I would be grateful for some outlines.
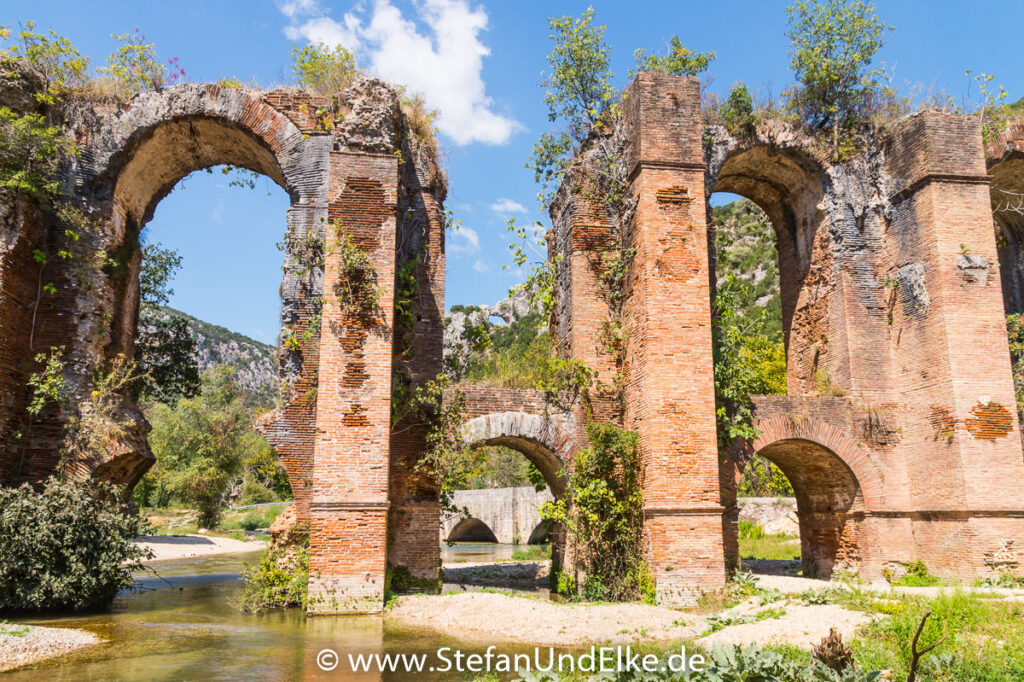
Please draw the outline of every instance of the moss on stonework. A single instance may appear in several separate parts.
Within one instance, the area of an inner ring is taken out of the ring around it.
[[[386,571],[385,584],[385,592],[403,593],[410,592],[420,592],[435,593],[440,591],[442,582],[441,569],[438,568],[436,578],[416,578],[406,566],[389,566]]]

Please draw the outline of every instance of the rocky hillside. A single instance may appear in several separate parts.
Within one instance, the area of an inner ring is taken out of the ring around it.
[[[752,311],[757,308],[764,308],[768,316],[777,323],[781,331],[781,302],[779,284],[779,269],[774,230],[769,219],[757,205],[745,198],[712,209],[715,226],[716,272],[717,281],[720,287],[728,276],[732,276],[744,285],[737,307],[741,310]]]
[[[199,371],[203,372],[220,364],[230,364],[238,369],[237,380],[247,392],[255,395],[272,396],[276,395],[278,376],[276,350],[275,346],[265,344],[217,325],[211,324],[169,307],[159,306],[160,313],[168,317],[184,319],[192,336],[196,342]]]
[[[479,364],[495,347],[504,348],[515,342],[527,344],[546,330],[539,302],[535,301],[535,291],[521,287],[495,305],[453,305],[445,317],[444,338],[443,342],[445,371],[452,380],[463,380],[474,364]],[[496,325],[491,321],[491,317],[497,317],[504,321],[505,325]],[[530,338],[518,338],[525,335]]]

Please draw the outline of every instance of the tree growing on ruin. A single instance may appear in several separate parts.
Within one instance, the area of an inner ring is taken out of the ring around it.
[[[636,68],[630,72],[630,77],[640,72],[663,73],[678,75],[698,76],[707,70],[716,57],[715,51],[700,53],[695,52],[684,45],[678,35],[674,35],[669,42],[667,51],[665,55],[650,54],[644,49],[637,49],[634,54],[636,61]]]
[[[301,86],[326,96],[334,95],[345,89],[350,83],[356,72],[356,61],[352,52],[339,45],[332,47],[322,42],[294,48],[289,53],[293,61],[292,70]]]
[[[880,86],[881,69],[871,68],[872,60],[885,41],[886,33],[891,30],[877,15],[873,4],[862,0],[799,0],[787,9],[788,30],[785,35],[790,39],[790,66],[799,83],[785,93],[790,110],[811,128],[830,133],[833,156],[841,158],[850,151],[853,135],[865,126],[868,120],[868,108]]]
[[[561,124],[561,130],[543,133],[535,145],[527,167],[534,171],[535,180],[544,187],[540,197],[546,204],[552,196],[545,193],[550,187],[557,186],[568,163],[580,150],[582,144],[594,127],[603,121],[616,95],[616,90],[611,84],[613,74],[610,69],[611,48],[604,40],[606,25],[594,25],[594,10],[591,6],[579,17],[566,16],[549,18],[550,39],[555,43],[547,58],[552,69],[541,86],[548,88],[544,98],[549,122]]]

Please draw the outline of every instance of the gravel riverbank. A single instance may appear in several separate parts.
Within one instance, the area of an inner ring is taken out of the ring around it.
[[[81,647],[99,643],[103,640],[91,633],[81,630],[0,623],[0,672],[9,670],[67,653]]]

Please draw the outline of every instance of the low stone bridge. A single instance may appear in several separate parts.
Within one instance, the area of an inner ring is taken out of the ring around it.
[[[453,494],[453,505],[463,513],[442,514],[440,536],[441,541],[492,542],[507,544],[534,544],[547,541],[550,532],[540,518],[539,509],[544,502],[552,501],[553,497],[548,488],[537,492],[532,486],[458,491]]]

